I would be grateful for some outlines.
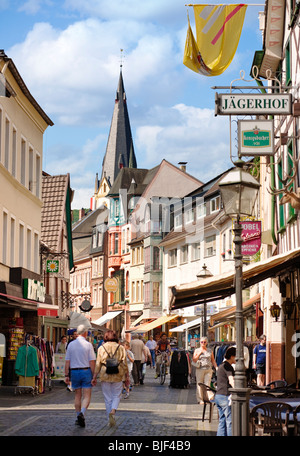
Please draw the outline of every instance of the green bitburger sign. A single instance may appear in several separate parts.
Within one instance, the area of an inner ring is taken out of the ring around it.
[[[238,145],[239,155],[244,156],[274,155],[274,128],[272,120],[257,120],[238,120]]]

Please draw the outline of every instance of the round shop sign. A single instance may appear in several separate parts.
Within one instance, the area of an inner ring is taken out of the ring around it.
[[[116,278],[107,278],[104,283],[104,287],[106,292],[116,292],[118,288],[118,282]]]

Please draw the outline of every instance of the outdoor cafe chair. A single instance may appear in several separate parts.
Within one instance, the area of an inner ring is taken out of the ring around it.
[[[300,417],[300,405],[298,405],[294,410],[294,435],[296,436],[300,436],[300,420],[298,416],[299,415]]]
[[[272,401],[263,403],[254,406],[250,412],[250,435],[255,436],[256,434],[261,435],[267,434],[274,435],[278,434],[282,436],[288,436],[289,414],[293,412],[293,408],[288,403]]]
[[[200,382],[200,383],[197,384],[200,386],[202,393],[203,403],[204,401],[203,408],[202,421],[204,421],[205,417],[205,413],[207,404],[209,404],[210,409],[209,414],[209,422],[211,423],[213,408],[215,404],[213,401],[216,391],[217,390],[205,384]],[[208,395],[208,392],[209,391],[214,394],[212,399],[209,399]]]
[[[266,385],[265,388],[268,389],[283,388],[288,386],[287,382],[284,380],[275,380],[277,381],[273,381]]]

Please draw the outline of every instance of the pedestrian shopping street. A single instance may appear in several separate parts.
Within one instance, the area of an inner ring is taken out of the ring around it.
[[[68,392],[64,384],[57,380],[52,382],[52,390],[46,389],[44,394],[33,396],[29,394],[15,394],[15,388],[1,386],[0,391],[0,436],[18,437],[23,436],[104,436],[108,437],[127,436],[155,436],[159,437],[170,436],[181,438],[195,436],[215,436],[218,425],[218,419],[216,409],[214,409],[212,422],[208,423],[209,409],[206,410],[206,419],[202,423],[202,405],[196,404],[196,386],[193,382],[188,389],[177,389],[169,387],[169,374],[164,385],[159,385],[159,380],[154,378],[155,370],[148,367],[144,384],[133,388],[128,399],[122,399],[116,416],[116,426],[112,428],[108,426],[100,382],[93,388],[91,404],[86,414],[86,428],[81,428],[75,425],[74,393]]]

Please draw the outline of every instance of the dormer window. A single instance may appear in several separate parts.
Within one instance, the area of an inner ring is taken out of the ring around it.
[[[220,210],[220,196],[218,196],[210,200],[210,211],[211,213],[216,211]]]

